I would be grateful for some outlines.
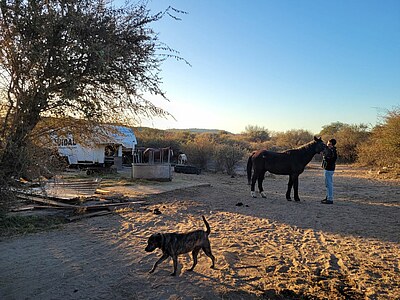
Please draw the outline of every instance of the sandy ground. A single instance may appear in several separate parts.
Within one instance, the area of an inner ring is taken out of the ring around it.
[[[0,241],[0,299],[400,299],[400,181],[382,181],[357,177],[353,169],[339,166],[334,178],[336,198],[334,205],[324,205],[319,203],[324,196],[323,172],[318,168],[307,169],[300,177],[300,203],[286,201],[284,196],[287,182],[286,176],[269,177],[263,182],[269,198],[251,198],[245,177],[209,174],[193,175],[175,174],[173,181],[190,182],[203,185],[175,190],[145,198],[148,205],[110,215],[83,220],[67,224],[56,230],[23,236],[4,238]],[[181,232],[205,228],[200,216],[205,215],[211,226],[211,246],[216,259],[216,269],[210,269],[210,260],[201,252],[198,264],[193,272],[188,271],[192,263],[190,255],[182,255],[179,260],[178,277],[169,276],[172,270],[172,260],[162,263],[152,275],[148,273],[161,252],[148,253],[143,250],[151,233],[176,231]],[[152,212],[156,207],[163,213],[158,215]]]

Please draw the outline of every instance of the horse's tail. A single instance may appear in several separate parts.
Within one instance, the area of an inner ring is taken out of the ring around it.
[[[206,229],[206,234],[209,235],[211,231],[211,229],[208,222],[206,220],[204,216],[202,216],[202,218],[206,226],[207,230]]]
[[[250,156],[247,163],[247,173],[248,183],[250,186],[251,182],[252,168],[252,160],[254,153],[254,151]]]

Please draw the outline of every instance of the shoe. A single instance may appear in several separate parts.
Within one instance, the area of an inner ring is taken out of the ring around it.
[[[333,204],[333,201],[331,200],[324,199],[320,202],[323,204]]]

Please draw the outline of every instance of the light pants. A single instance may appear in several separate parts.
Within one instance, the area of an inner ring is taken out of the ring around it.
[[[333,177],[334,171],[332,171],[324,170],[325,183],[326,187],[326,196],[327,200],[332,201],[333,201]]]

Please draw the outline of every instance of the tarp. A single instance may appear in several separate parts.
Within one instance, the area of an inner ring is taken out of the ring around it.
[[[121,144],[125,148],[132,149],[137,143],[136,137],[132,129],[130,128],[125,127],[121,126],[111,126],[115,128],[117,132],[113,133],[110,133],[110,137],[114,144]]]
[[[135,144],[137,144],[137,140],[135,135],[132,129],[127,127],[121,126],[117,126],[109,125],[111,126],[103,127],[98,129],[101,131],[101,137],[95,137],[94,140],[97,144],[121,144],[125,148],[129,149],[133,149]],[[110,129],[107,131],[107,127]]]

